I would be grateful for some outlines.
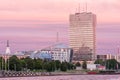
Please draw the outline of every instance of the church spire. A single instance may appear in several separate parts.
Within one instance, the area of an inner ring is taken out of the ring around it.
[[[6,54],[10,54],[11,52],[10,51],[9,40],[7,40],[6,50]]]

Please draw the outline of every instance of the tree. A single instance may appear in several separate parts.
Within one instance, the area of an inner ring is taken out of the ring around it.
[[[109,69],[113,69],[111,70],[117,69],[118,62],[114,59],[110,59],[106,61],[106,68]]]
[[[72,70],[75,69],[75,65],[74,65],[71,63],[67,63],[68,67],[67,65],[68,70]]]
[[[12,70],[18,71],[23,70],[28,70],[26,69],[33,70],[40,70],[40,69],[50,72],[57,70],[55,69],[59,70],[60,68],[61,71],[65,71],[73,69],[75,69],[75,65],[71,64],[73,63],[63,62],[61,64],[61,62],[57,60],[57,61],[42,60],[40,59],[32,59],[28,57],[20,59],[16,58],[18,57],[14,55],[13,56],[9,58],[9,69]],[[1,58],[0,61],[1,63]]]
[[[84,69],[87,69],[87,62],[85,60],[82,65],[83,70]]]
[[[75,65],[75,66],[80,67],[81,65],[78,61]]]
[[[117,66],[118,69],[120,69],[120,63],[118,63]]]
[[[44,62],[43,65],[44,70],[49,71],[47,72],[51,72],[55,71],[55,62],[53,61],[47,61],[49,62]]]
[[[26,63],[24,59],[21,59],[20,61],[22,70],[26,70]]]
[[[98,59],[93,63],[95,64],[99,64],[104,65],[104,61],[102,59]]]
[[[24,59],[26,63],[26,68],[32,70],[33,70],[35,66],[34,65],[34,60],[32,60],[32,59],[28,57]]]
[[[62,71],[67,71],[67,66],[66,62],[62,62],[60,69]]]
[[[20,60],[16,57],[18,56],[13,55],[13,56],[9,58],[9,69],[12,70],[20,71],[21,69],[21,65]]]
[[[35,63],[34,68],[34,69],[38,69],[36,70],[42,69],[42,60],[38,59],[34,59],[34,65]]]
[[[56,66],[54,61],[52,61],[49,63],[51,66],[52,71],[55,71]]]
[[[2,57],[0,57],[0,70],[3,70],[5,66],[5,59]]]
[[[55,60],[55,69],[58,70],[60,69],[61,63],[59,60]]]

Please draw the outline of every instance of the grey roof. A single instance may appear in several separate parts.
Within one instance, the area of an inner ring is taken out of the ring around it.
[[[54,45],[53,48],[69,48],[68,45],[61,43]]]
[[[47,59],[51,59],[52,57],[51,53],[39,52],[35,53],[32,53],[30,56],[30,58],[34,58]]]
[[[63,43],[57,43],[59,44],[55,44],[41,50],[48,50],[58,48],[69,48],[68,45],[67,45]]]

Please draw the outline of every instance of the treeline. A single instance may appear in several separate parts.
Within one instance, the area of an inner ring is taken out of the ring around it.
[[[106,66],[104,67],[108,70],[115,70],[120,69],[120,62],[119,62],[115,59],[101,60],[103,59],[98,59],[93,63],[95,64],[99,64],[103,66]],[[87,62],[85,61],[84,60],[82,64],[81,65],[78,61],[75,65],[77,66],[75,67],[81,67],[83,69],[87,69]]]
[[[35,71],[44,71],[51,72],[56,70],[63,71],[71,70],[75,69],[75,65],[71,63],[66,62],[62,62],[62,63],[58,60],[55,61],[51,60],[53,61],[46,60],[36,59],[32,59],[28,57],[19,59],[14,55],[13,56],[9,58],[5,63],[5,61],[1,56],[0,61],[0,68],[1,70],[5,70],[20,71],[26,70]]]
[[[106,67],[106,69],[111,70],[113,70],[120,69],[120,62],[116,61],[118,60],[112,59],[105,60],[99,59],[98,58],[95,62],[95,64],[100,64]]]

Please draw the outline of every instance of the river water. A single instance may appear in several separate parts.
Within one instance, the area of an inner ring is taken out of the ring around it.
[[[29,77],[16,77],[4,78],[0,78],[0,80],[120,80],[120,75],[68,75],[66,76],[43,76]]]

